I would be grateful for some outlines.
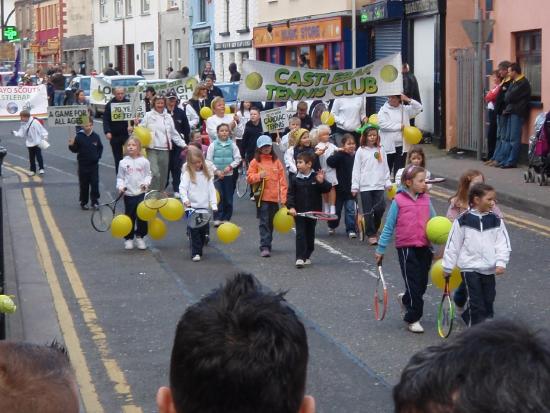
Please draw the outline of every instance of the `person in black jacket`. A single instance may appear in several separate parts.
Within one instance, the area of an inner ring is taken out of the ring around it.
[[[205,81],[205,85],[207,89],[207,94],[206,105],[210,107],[212,102],[215,97],[220,97],[224,98],[223,93],[218,87],[214,85],[215,79],[212,75],[207,75]]]
[[[316,220],[297,216],[297,212],[318,211],[322,210],[322,193],[328,193],[332,187],[331,183],[325,180],[324,172],[320,170],[316,172],[313,169],[313,165],[315,156],[307,152],[304,152],[298,155],[297,164],[297,175],[291,177],[287,194],[287,206],[289,210],[289,214],[295,216],[296,242],[296,267],[301,268],[312,263],[310,258],[314,248]]]
[[[502,162],[502,153],[504,149],[504,144],[503,144],[506,134],[507,117],[503,113],[506,105],[504,99],[511,82],[512,81],[508,74],[508,69],[511,64],[509,61],[503,61],[498,64],[498,69],[499,74],[502,79],[499,92],[496,98],[494,112],[496,116],[497,126],[497,137],[495,149],[492,158],[484,164],[491,166],[500,166],[500,162]]]
[[[69,139],[69,148],[71,152],[77,153],[78,171],[80,194],[79,199],[82,210],[89,210],[88,203],[90,197],[92,208],[97,208],[100,196],[99,189],[99,181],[98,166],[103,150],[103,146],[99,135],[93,131],[93,122],[89,117],[83,124],[83,130],[77,133],[76,137]]]
[[[231,75],[230,80],[230,82],[237,82],[241,80],[241,76],[240,72],[237,71],[237,67],[236,63],[230,63],[228,69]]]
[[[241,154],[248,164],[254,158],[256,147],[256,143],[259,136],[264,135],[263,130],[261,122],[261,118],[259,109],[255,107],[250,107],[250,120],[246,123],[241,142]]]
[[[190,130],[189,122],[185,110],[179,107],[179,100],[177,94],[174,92],[169,92],[166,96],[166,108],[168,112],[172,117],[176,130],[184,139],[187,145],[189,144]],[[172,177],[172,183],[174,194],[177,198],[179,195],[179,189],[181,173],[183,162],[181,155],[182,148],[174,145],[170,151],[169,166],[169,173]],[[168,186],[169,177],[168,175],[167,186]]]
[[[118,121],[111,121],[111,103],[123,103],[128,101],[125,97],[125,90],[121,87],[116,87],[114,93],[114,98],[109,101],[105,107],[105,110],[103,116],[103,128],[106,139],[109,140],[112,150],[115,166],[115,173],[118,174],[118,167],[123,155],[123,146],[132,130],[132,128],[126,120]]]
[[[508,72],[512,82],[506,92],[504,99],[506,106],[503,113],[507,118],[506,137],[504,141],[504,149],[501,155],[500,168],[506,169],[511,168],[516,168],[520,150],[523,125],[529,115],[529,104],[531,96],[531,87],[529,82],[521,72],[521,68],[518,63],[514,63],[509,66]]]
[[[355,202],[351,192],[352,170],[353,170],[354,156],[356,148],[355,139],[352,134],[344,134],[342,140],[342,146],[327,159],[327,165],[335,169],[338,183],[336,186],[336,213],[338,216],[338,220],[329,221],[328,225],[330,229],[337,229],[341,218],[342,208],[344,208],[344,216],[346,232],[349,238],[356,238],[355,225]]]
[[[313,127],[313,121],[311,117],[307,112],[308,112],[308,106],[307,102],[303,101],[300,101],[297,105],[297,110],[296,115],[301,121],[301,128],[307,129],[309,132]]]

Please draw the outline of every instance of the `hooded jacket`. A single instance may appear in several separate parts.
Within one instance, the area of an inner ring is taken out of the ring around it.
[[[148,147],[149,149],[166,150],[170,150],[174,143],[179,147],[184,148],[187,146],[184,140],[177,131],[175,127],[174,122],[170,114],[165,109],[161,114],[155,110],[152,110],[146,113],[140,125],[151,129],[153,137],[151,143]]]
[[[287,181],[286,183],[284,168],[281,162],[277,159],[273,161],[271,154],[267,155],[261,154],[260,157],[261,162],[257,162],[255,158],[251,162],[247,172],[247,180],[250,185],[260,182],[260,172],[265,171],[266,173],[264,189],[262,196],[262,201],[286,204],[287,196]]]
[[[387,157],[383,148],[365,146],[358,149],[355,155],[352,173],[352,177],[351,190],[359,192],[377,190],[383,190],[387,187],[391,186],[390,173],[387,161]],[[382,157],[382,162],[378,161],[380,156]]]
[[[423,111],[422,104],[412,99],[409,105],[403,105],[401,104],[396,107],[391,106],[388,101],[382,106],[378,113],[378,119],[380,130],[381,143],[387,154],[392,154],[396,152],[395,147],[404,146],[403,152],[407,152],[410,146],[403,138],[402,125],[406,126],[410,126],[410,120]]]

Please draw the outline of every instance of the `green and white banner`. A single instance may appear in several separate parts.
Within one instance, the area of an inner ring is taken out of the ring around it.
[[[360,96],[382,96],[401,95],[403,88],[403,83],[401,71],[402,62],[401,54],[397,53],[360,68],[340,70],[321,70],[278,65],[260,61],[250,60],[243,62],[242,75],[242,80],[239,86],[238,96],[239,100],[276,102],[295,101],[315,99],[326,100],[336,98]]]

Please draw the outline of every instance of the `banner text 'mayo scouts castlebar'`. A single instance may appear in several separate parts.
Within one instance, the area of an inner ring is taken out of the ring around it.
[[[292,100],[298,100],[319,99],[326,100],[335,98],[361,96],[382,96],[401,95],[403,88],[401,69],[402,62],[400,53],[397,53],[362,67],[354,69],[336,70],[320,70],[277,65],[259,61],[248,60],[243,63],[243,79],[239,85],[238,100],[281,102]]]
[[[20,119],[19,113],[23,110],[29,110],[32,116],[43,119],[47,117],[47,109],[48,105],[46,84],[36,86],[0,86],[0,121],[11,121]]]

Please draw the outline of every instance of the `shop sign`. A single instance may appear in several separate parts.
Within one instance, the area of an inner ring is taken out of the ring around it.
[[[439,8],[438,6],[439,0],[405,0],[404,5],[404,11],[405,15],[409,16],[414,15],[439,13]]]
[[[60,43],[58,38],[49,38],[47,42],[47,47],[50,49],[55,50],[59,49]]]
[[[342,41],[342,20],[339,16],[338,18],[319,20],[313,20],[302,22],[292,22],[288,25],[283,25],[273,26],[270,33],[266,27],[254,27],[253,42],[255,48],[266,47],[317,43],[334,42]]]
[[[39,53],[40,51],[41,46],[38,44],[31,44],[30,47],[30,51],[33,53]]]
[[[193,30],[193,45],[201,45],[208,44],[210,43],[211,31],[210,27],[205,28],[197,29]]]
[[[388,0],[386,1],[382,1],[366,5],[361,8],[360,17],[361,23],[371,23],[371,22],[389,19],[400,18],[403,16],[403,4],[401,0]]]
[[[252,40],[243,40],[241,41],[226,42],[220,43],[215,43],[214,48],[216,50],[226,50],[231,49],[248,48],[252,47]]]

